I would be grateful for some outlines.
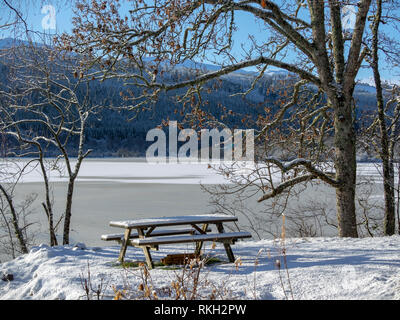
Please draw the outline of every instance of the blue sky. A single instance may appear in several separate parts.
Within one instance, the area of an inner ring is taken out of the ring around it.
[[[51,24],[54,21],[55,29],[48,29],[44,32],[51,34],[66,32],[72,31],[72,21],[73,11],[71,5],[72,1],[62,0],[55,1],[54,3],[43,1],[32,1],[26,0],[26,6],[21,5],[20,9],[27,21],[29,28],[32,30],[43,32],[44,31],[43,26],[52,27]],[[258,39],[262,39],[265,33],[265,29],[263,29],[261,24],[256,22],[253,16],[249,14],[238,14],[235,19],[238,26],[240,26],[236,32],[234,40],[237,52],[240,52],[240,44],[247,40],[250,33]],[[394,71],[387,66],[384,60],[381,60],[381,68],[382,78],[388,80],[393,80],[400,83],[400,71]],[[369,70],[361,69],[358,78],[364,80],[370,78],[372,75]],[[0,38],[3,38],[13,36],[4,31],[0,33]],[[54,20],[53,18],[52,8],[54,8]],[[400,40],[400,35],[395,37]],[[46,5],[51,5],[51,7],[46,7]]]

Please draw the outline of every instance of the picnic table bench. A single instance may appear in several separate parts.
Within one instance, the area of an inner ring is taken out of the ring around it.
[[[150,253],[150,249],[158,250],[159,245],[171,244],[192,243],[196,243],[195,253],[195,257],[200,255],[203,242],[209,241],[216,242],[222,242],[230,262],[234,262],[235,260],[231,247],[238,239],[251,238],[250,232],[226,232],[222,223],[238,221],[238,217],[225,215],[210,214],[208,215],[198,215],[167,217],[141,219],[122,221],[110,221],[110,226],[126,229],[123,234],[114,234],[102,235],[101,239],[107,241],[115,240],[121,243],[121,247],[118,260],[123,263],[127,247],[129,245],[142,248],[147,264],[150,269],[155,267]],[[218,232],[213,232],[209,225],[215,225]],[[172,228],[170,227],[182,226],[184,228]]]

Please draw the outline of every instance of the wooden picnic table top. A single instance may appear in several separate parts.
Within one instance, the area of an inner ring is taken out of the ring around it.
[[[176,216],[168,217],[150,218],[140,219],[121,221],[111,221],[109,226],[124,228],[128,229],[137,228],[157,227],[162,226],[171,226],[192,224],[205,223],[233,222],[238,220],[238,218],[234,216],[213,214],[206,215],[196,215]]]

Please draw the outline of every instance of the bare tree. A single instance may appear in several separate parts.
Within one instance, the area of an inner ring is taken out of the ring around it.
[[[29,225],[25,220],[25,211],[32,202],[27,200],[21,207],[20,211],[14,201],[14,189],[19,178],[23,173],[23,169],[10,172],[10,164],[6,157],[6,145],[4,132],[0,129],[0,134],[2,138],[1,147],[0,182],[0,214],[1,218],[0,225],[0,237],[3,249],[3,253],[9,254],[14,259],[18,253],[27,253],[29,244],[27,230]],[[26,32],[27,28],[25,19],[15,5],[6,0],[0,1],[0,8],[2,15],[0,18],[0,32],[12,32],[17,33],[21,24]],[[0,96],[0,108],[3,108],[3,100]],[[0,50],[0,57],[5,54],[4,50]]]
[[[335,188],[337,201],[337,216],[340,236],[357,237],[355,209],[356,155],[355,149],[354,108],[353,96],[355,80],[366,53],[363,41],[367,17],[371,4],[371,0],[344,3],[336,0],[285,1],[281,2],[263,0],[259,1],[208,0],[196,2],[171,0],[149,3],[140,1],[132,2],[129,13],[120,13],[118,5],[111,1],[77,1],[78,15],[74,18],[75,28],[72,35],[63,35],[60,39],[62,46],[87,57],[86,67],[98,64],[102,67],[98,75],[103,78],[118,77],[126,79],[126,83],[143,88],[142,94],[133,98],[132,108],[139,108],[144,105],[146,100],[154,100],[162,92],[190,88],[179,99],[193,101],[195,96],[206,82],[247,67],[257,67],[259,71],[258,81],[269,66],[285,69],[318,88],[326,96],[327,104],[332,110],[333,122],[334,174],[325,173],[306,159],[299,159],[288,166],[276,160],[264,159],[273,163],[286,172],[301,169],[304,174],[274,188],[272,193],[267,192],[259,200],[264,200],[299,182],[320,179]],[[235,29],[240,28],[235,19],[238,13],[250,14],[264,25],[266,40],[261,43],[254,39],[244,44],[243,59],[232,50]],[[205,60],[213,54],[223,61],[220,69],[210,72],[199,72],[193,76],[183,75],[176,79],[168,79],[165,72],[168,68],[192,59]],[[354,29],[348,31],[342,23],[342,9],[345,4],[356,9]],[[199,110],[194,102],[193,114]]]
[[[0,92],[7,101],[7,107],[2,109],[2,128],[5,134],[14,138],[16,142],[24,146],[19,156],[35,156],[35,160],[39,163],[44,180],[46,199],[43,205],[49,224],[50,244],[57,245],[56,229],[62,218],[64,223],[63,236],[63,243],[68,245],[72,212],[72,205],[75,182],[84,159],[90,154],[91,150],[85,149],[85,131],[88,118],[98,110],[99,106],[91,102],[90,82],[75,72],[79,61],[75,56],[61,54],[51,47],[44,45],[36,45],[32,43],[27,47],[21,46],[13,49],[16,58],[13,65],[11,74],[13,79],[9,83],[9,87]],[[56,158],[53,166],[62,161],[66,169],[68,181],[64,212],[57,222],[55,221],[50,196],[49,178],[47,174],[48,168],[45,164],[45,157],[52,156]]]
[[[381,77],[381,73],[380,56],[386,57],[393,60],[393,58],[400,58],[398,54],[394,52],[399,43],[393,40],[389,41],[380,26],[384,23],[397,25],[399,18],[394,15],[397,1],[387,1],[377,0],[375,12],[372,18],[371,28],[372,32],[372,37],[370,47],[368,54],[368,61],[373,72],[373,76],[376,89],[377,107],[372,124],[367,127],[366,132],[366,139],[361,141],[369,152],[378,156],[382,161],[382,173],[384,192],[385,205],[384,230],[384,235],[393,235],[395,232],[395,221],[396,217],[395,210],[396,205],[395,196],[395,183],[394,172],[395,150],[398,142],[400,109],[399,90],[396,85],[385,84]]]
[[[0,242],[2,246],[2,250],[0,252],[14,258],[19,254],[28,253],[28,250],[33,240],[32,236],[28,232],[29,227],[31,227],[33,223],[29,221],[30,207],[37,195],[32,194],[27,196],[24,201],[15,203],[14,198],[15,188],[20,178],[24,175],[26,167],[14,162],[2,156],[0,164]]]

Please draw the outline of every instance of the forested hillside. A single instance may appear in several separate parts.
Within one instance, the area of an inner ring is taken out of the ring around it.
[[[176,102],[177,91],[171,94],[162,94],[158,100],[152,105],[145,105],[138,113],[129,109],[129,100],[122,98],[127,96],[138,95],[139,89],[122,84],[122,81],[114,80],[99,81],[94,79],[90,84],[90,103],[104,106],[99,113],[90,115],[86,130],[85,141],[87,149],[93,149],[91,157],[108,157],[143,156],[150,142],[146,142],[146,135],[147,131],[171,120],[188,120],[188,115],[192,110],[183,104]],[[201,108],[205,112],[213,115],[213,126],[218,121],[233,129],[255,127],[257,118],[268,112],[275,113],[282,104],[282,97],[290,96],[292,80],[292,76],[285,72],[274,71],[265,74],[256,84],[253,90],[245,96],[237,94],[249,90],[255,75],[251,72],[237,72],[224,76],[218,80],[208,82],[201,93]],[[357,89],[357,116],[375,106],[375,97],[374,88],[361,83]],[[0,61],[0,86],[6,90],[11,76],[10,65],[13,61],[5,54]],[[190,77],[192,65],[183,65],[173,74],[168,75],[172,82],[175,77],[185,75]],[[3,52],[16,43],[9,39],[2,39],[0,43],[0,48]],[[183,127],[196,126],[194,122],[183,122]],[[203,65],[203,69],[212,70],[213,66]],[[40,130],[39,128],[31,127],[25,130]],[[7,141],[5,145],[12,146],[13,141]],[[203,127],[207,127],[207,123],[203,123]],[[52,155],[50,147],[48,155]],[[74,150],[70,148],[70,152],[74,153]],[[75,145],[71,139],[71,145]]]

